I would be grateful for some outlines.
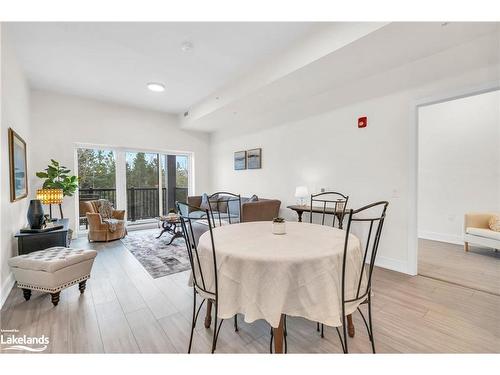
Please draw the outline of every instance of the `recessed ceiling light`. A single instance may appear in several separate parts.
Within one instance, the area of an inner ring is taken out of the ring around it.
[[[181,50],[184,52],[188,52],[192,50],[193,49],[193,45],[190,41],[186,41],[181,44]]]
[[[161,83],[155,82],[151,82],[147,84],[147,88],[151,91],[156,92],[161,92],[165,91],[165,85]]]

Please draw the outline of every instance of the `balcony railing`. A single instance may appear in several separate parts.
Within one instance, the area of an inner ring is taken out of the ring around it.
[[[159,199],[158,188],[129,188],[127,191],[127,220],[132,221],[154,218],[159,216]],[[116,208],[116,189],[108,188],[91,188],[87,189],[79,189],[80,200],[87,200],[108,199]],[[187,202],[188,188],[183,188],[175,187],[175,201]],[[168,213],[169,209],[175,209],[175,207],[168,207],[167,188],[162,188],[162,213]]]

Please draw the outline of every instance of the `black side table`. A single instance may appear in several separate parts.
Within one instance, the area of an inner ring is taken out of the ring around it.
[[[176,217],[178,218],[171,219],[164,216],[165,217],[160,217],[159,219],[161,223],[162,230],[160,234],[156,237],[157,239],[161,237],[164,233],[168,233],[172,235],[170,242],[166,245],[169,245],[177,238],[183,237],[183,235],[180,218]]]
[[[24,233],[18,232],[15,236],[18,240],[18,255],[28,254],[35,251],[47,249],[47,248],[57,246],[68,247],[70,240],[68,237],[69,225],[69,219],[60,219],[53,224],[58,225],[63,225],[63,228],[48,232],[34,233]]]

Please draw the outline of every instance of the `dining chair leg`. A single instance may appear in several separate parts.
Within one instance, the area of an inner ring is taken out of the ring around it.
[[[288,351],[287,348],[287,317],[285,314],[284,321],[284,351],[286,355]]]
[[[215,315],[214,326],[212,348],[212,354],[215,352],[217,339],[218,333],[218,304],[216,300],[215,302]]]
[[[238,327],[237,314],[235,314],[234,319],[234,326],[235,332],[238,332]]]
[[[347,336],[348,338],[347,332],[346,317],[344,313],[343,314],[343,323],[342,327],[343,331],[344,347],[343,345],[344,354],[348,354],[348,349]]]
[[[195,327],[196,319],[196,292],[194,288],[193,289],[193,310],[192,321],[190,337],[188,349],[188,354],[190,354],[192,345],[193,336]]]
[[[271,355],[273,353],[272,349],[273,343],[274,334],[273,333],[273,329],[271,325],[270,332],[270,344],[269,351]]]
[[[321,324],[321,338],[324,338],[324,324]]]
[[[374,341],[374,336],[372,322],[371,300],[370,295],[369,294],[368,297],[368,313],[370,332],[370,338],[372,347],[372,351],[374,354],[376,353]]]
[[[317,332],[320,332],[320,324],[321,323],[317,322],[317,327],[316,328]]]

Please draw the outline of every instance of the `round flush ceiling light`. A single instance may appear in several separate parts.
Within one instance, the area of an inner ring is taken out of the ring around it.
[[[190,41],[186,41],[181,44],[181,50],[184,52],[188,52],[192,50],[193,49],[193,45]]]
[[[165,85],[161,83],[155,82],[151,82],[147,84],[147,88],[151,91],[156,92],[161,92],[165,91]]]

